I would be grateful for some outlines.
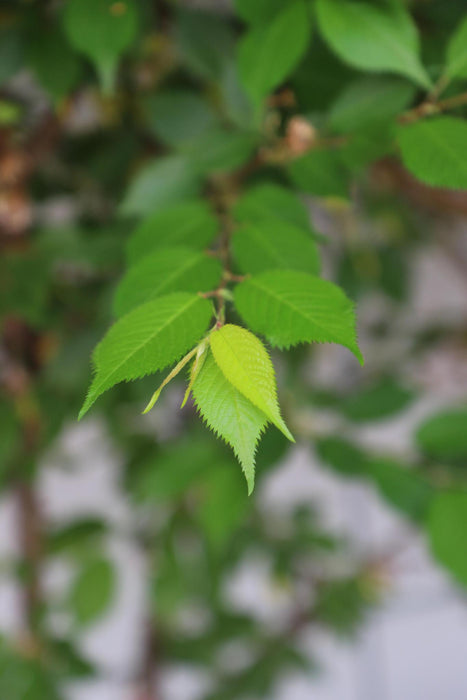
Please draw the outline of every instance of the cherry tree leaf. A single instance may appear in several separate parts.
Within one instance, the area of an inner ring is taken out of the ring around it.
[[[210,337],[210,345],[215,361],[228,381],[258,408],[262,411],[271,422],[290,440],[294,441],[293,437],[280,414],[277,396],[274,368],[266,349],[259,339],[247,330],[239,326],[228,324],[211,332]]]
[[[198,342],[207,329],[212,312],[211,304],[197,295],[180,292],[161,297],[138,307],[117,321],[96,348],[93,355],[95,375],[87,396],[79,415],[79,419],[86,413],[100,395],[118,383],[136,379],[160,370],[177,360]]]
[[[253,490],[254,482],[255,456],[256,448],[262,432],[267,424],[268,420],[265,414],[239,391],[225,376],[215,361],[210,350],[200,371],[194,382],[192,389],[194,400],[199,411],[209,428],[228,443],[233,449],[244,471],[248,486],[249,494]]]

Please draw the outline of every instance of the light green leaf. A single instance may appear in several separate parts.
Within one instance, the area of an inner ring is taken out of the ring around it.
[[[114,301],[114,311],[117,316],[121,316],[137,306],[167,293],[177,291],[191,292],[208,291],[216,287],[222,275],[222,266],[219,260],[209,257],[206,253],[182,247],[163,248],[143,258],[130,268],[117,288]]]
[[[337,197],[348,199],[349,195],[350,176],[338,152],[327,149],[314,149],[307,154],[293,161],[288,168],[292,180],[302,191],[321,197]]]
[[[443,116],[419,121],[412,124],[398,127],[398,142],[405,167],[417,178],[428,185],[456,189],[467,189],[467,160],[465,156],[467,152],[467,122],[458,118]]]
[[[285,187],[269,182],[265,182],[249,188],[235,204],[233,208],[234,218],[240,222],[255,222],[262,219],[266,216],[271,216],[287,223],[293,224],[306,230],[310,228],[310,217],[304,205],[295,193]]]
[[[258,408],[262,411],[271,422],[290,440],[294,441],[293,437],[282,419],[277,399],[277,395],[274,368],[266,349],[258,338],[247,330],[239,326],[228,324],[211,332],[209,337],[212,353],[217,364],[228,381]]]
[[[467,491],[449,491],[440,494],[435,498],[430,512],[428,529],[431,549],[436,559],[447,568],[459,583],[467,587]]]
[[[364,78],[350,83],[339,96],[331,109],[329,116],[329,125],[333,130],[343,133],[349,133],[364,129],[369,126],[393,119],[409,105],[415,94],[415,88],[408,82],[400,78],[382,76],[377,78],[371,77]]]
[[[112,563],[106,559],[97,558],[86,563],[74,582],[70,594],[69,605],[76,621],[80,625],[85,625],[93,622],[109,608],[115,595],[116,583],[115,569]]]
[[[112,0],[68,0],[65,6],[64,19],[64,26],[70,42],[76,49],[86,55],[96,66],[104,90],[108,92],[113,89],[116,70],[120,56],[131,44],[136,36],[138,25],[138,17],[135,0],[123,0],[119,2]]]
[[[467,408],[455,408],[442,411],[430,417],[419,426],[415,436],[416,442],[421,450],[432,459],[453,462],[464,462],[467,458]]]
[[[240,314],[251,329],[265,336],[272,345],[286,348],[303,342],[338,343],[348,348],[363,365],[363,357],[357,344],[353,304],[339,287],[318,277],[295,271],[278,270],[263,273],[241,283],[235,288],[235,304]]]
[[[129,262],[134,263],[157,249],[162,247],[185,246],[196,249],[202,249],[208,246],[215,237],[218,226],[217,220],[207,203],[201,200],[185,201],[175,205],[159,208],[141,223],[129,239],[127,250]]]
[[[467,14],[460,23],[450,40],[448,46],[445,73],[446,78],[450,79],[457,78],[467,78]]]
[[[239,44],[238,62],[241,79],[245,88],[252,98],[259,101],[281,83],[292,72],[307,49],[311,32],[311,18],[304,0],[289,0],[285,8],[275,15],[270,22],[256,26],[243,37]]]
[[[210,302],[196,295],[180,292],[162,297],[138,307],[117,321],[96,348],[93,357],[95,376],[79,416],[81,418],[101,394],[119,382],[133,380],[155,372],[174,362],[195,345],[206,331],[212,312]]]
[[[410,78],[423,88],[430,89],[431,81],[419,59],[419,39],[417,30],[410,16],[402,5],[389,7],[377,7],[373,4],[349,0],[317,0],[316,8],[321,31],[326,41],[342,60],[355,67],[363,70],[379,72],[385,71],[398,73]]]
[[[299,270],[318,274],[320,269],[319,255],[315,241],[295,226],[275,219],[271,216],[243,226],[233,235],[232,246],[235,258],[244,273],[256,273],[275,268]]]
[[[154,211],[157,207],[175,202],[181,199],[185,199],[196,196],[201,188],[201,180],[199,174],[185,157],[178,155],[173,155],[160,158],[142,168],[130,184],[121,207],[121,212],[126,215],[144,215]]]
[[[209,351],[205,361],[192,387],[193,395],[198,410],[208,426],[212,430],[232,447],[244,471],[248,486],[249,494],[254,488],[255,453],[258,441],[268,421],[264,413],[239,391],[224,375]]]

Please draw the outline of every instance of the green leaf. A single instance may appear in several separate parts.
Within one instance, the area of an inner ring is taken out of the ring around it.
[[[241,283],[235,290],[235,305],[248,326],[256,332],[263,334],[273,346],[286,348],[304,342],[338,343],[348,348],[363,365],[363,357],[358,347],[357,343],[353,305],[340,288],[328,281],[301,272],[278,270],[263,273]]]
[[[188,160],[184,156],[172,155],[159,158],[142,168],[130,184],[121,207],[122,213],[126,215],[143,215],[148,214],[160,206],[173,203],[181,199],[185,199],[196,196],[201,188],[201,180],[199,174]]]
[[[132,490],[138,500],[146,502],[155,501],[165,501],[169,502],[182,496],[194,483],[198,483],[210,469],[216,469],[220,460],[218,448],[211,440],[190,437],[184,440],[177,439],[177,443],[168,446],[160,453],[144,462],[138,469],[132,480]]]
[[[217,364],[228,381],[258,408],[262,411],[271,422],[290,440],[294,441],[280,414],[277,396],[274,368],[268,353],[260,340],[247,330],[239,326],[228,324],[211,332],[209,337],[212,353]]]
[[[340,403],[340,408],[346,417],[353,421],[357,422],[379,420],[384,419],[404,409],[413,398],[413,393],[404,387],[395,382],[392,378],[383,378],[382,380],[359,391],[344,399]]]
[[[239,44],[238,62],[241,79],[245,88],[252,98],[259,101],[281,83],[292,72],[307,49],[311,32],[311,18],[304,0],[289,0],[285,8],[278,13],[270,22],[256,26],[243,37]]]
[[[95,376],[79,416],[81,418],[101,394],[119,382],[133,380],[155,372],[174,362],[198,342],[207,328],[212,312],[211,305],[208,300],[187,293],[179,292],[162,297],[138,307],[117,321],[96,348],[93,357]]]
[[[350,442],[338,437],[328,437],[317,440],[314,445],[317,454],[321,461],[342,475],[353,477],[363,477],[367,476],[367,461],[366,456],[363,451]]]
[[[405,167],[417,178],[428,185],[456,189],[467,189],[467,160],[465,156],[467,149],[467,123],[460,119],[447,116],[443,116],[416,122],[412,124],[398,127],[398,142]]]
[[[467,491],[450,491],[438,494],[435,498],[430,511],[428,528],[431,550],[435,558],[443,565],[448,568],[450,572],[459,583],[467,587]]]
[[[235,219],[240,222],[255,222],[260,221],[266,216],[273,217],[279,220],[307,230],[310,229],[310,217],[306,208],[295,193],[285,187],[269,182],[265,182],[256,185],[248,189],[233,206],[233,214]]]
[[[450,79],[457,78],[467,78],[467,14],[460,23],[450,40],[447,49],[445,73],[446,78]]]
[[[436,460],[452,462],[460,462],[467,459],[467,408],[445,410],[434,415],[421,424],[415,434],[416,441],[420,449],[429,457]]]
[[[76,621],[80,625],[86,625],[93,622],[107,611],[113,600],[116,588],[116,573],[112,562],[106,559],[96,558],[85,564],[75,580],[70,593],[69,605]]]
[[[203,200],[193,200],[158,209],[142,222],[130,238],[127,247],[127,254],[130,263],[135,263],[145,256],[162,247],[185,246],[196,249],[203,249],[211,243],[217,232],[218,222],[208,205]]]
[[[150,126],[162,142],[171,146],[178,147],[185,143],[189,143],[216,126],[219,120],[209,106],[207,100],[203,98],[202,94],[187,90],[173,89],[159,92],[147,99],[145,103],[145,112]]]
[[[235,464],[219,465],[208,473],[204,486],[204,494],[197,512],[197,518],[211,545],[216,549],[222,551],[243,520],[248,507],[248,500],[238,469],[234,469]],[[250,494],[253,487],[251,483]]]
[[[265,414],[247,398],[226,378],[214,359],[210,351],[193,385],[193,396],[198,410],[208,426],[212,430],[232,447],[244,471],[248,486],[248,492],[252,492],[254,484],[255,454],[258,441],[268,421]]]
[[[53,98],[58,99],[65,97],[75,86],[80,76],[80,60],[70,47],[61,32],[55,29],[51,31],[34,32],[28,43],[28,61],[32,70],[40,84]]]
[[[348,133],[364,129],[368,126],[391,120],[404,110],[411,102],[415,94],[415,88],[408,82],[400,78],[382,76],[377,78],[371,77],[363,78],[350,83],[341,93],[332,106],[329,116],[329,127],[337,132]]]
[[[218,128],[211,130],[183,149],[198,172],[204,173],[233,170],[244,164],[252,155],[258,143],[258,135],[253,133]]]
[[[415,522],[420,523],[425,522],[433,495],[433,488],[422,476],[413,469],[404,465],[393,459],[384,457],[374,457],[368,459],[367,464],[368,477],[374,481],[383,498]]]
[[[275,219],[271,216],[243,226],[235,232],[232,241],[232,247],[236,261],[244,273],[256,273],[275,268],[299,270],[318,274],[320,269],[319,255],[315,241],[295,226]]]
[[[244,21],[255,25],[270,21],[275,15],[287,5],[288,0],[235,0],[235,8],[238,14]]]
[[[123,0],[119,2],[112,0],[68,0],[65,6],[64,19],[64,26],[70,42],[76,49],[88,57],[96,66],[104,91],[109,92],[113,90],[118,61],[121,55],[131,44],[135,38],[138,27],[138,17],[135,0]]]
[[[221,14],[202,11],[200,9],[192,10],[183,9],[178,12],[176,28],[176,40],[182,61],[191,72],[206,80],[218,80],[222,74],[229,57],[233,52],[235,37],[231,27]]]
[[[141,259],[138,263],[131,267],[120,283],[116,291],[114,302],[114,311],[117,316],[121,316],[137,306],[167,293],[178,291],[190,292],[209,291],[216,287],[222,275],[222,266],[219,260],[209,257],[206,253],[182,247],[164,248]]]
[[[331,197],[331,196],[349,199],[349,174],[338,152],[327,149],[313,149],[311,152],[293,161],[288,168],[292,181],[303,191],[321,197]]]
[[[431,82],[419,58],[419,39],[417,30],[410,16],[400,3],[386,8],[352,0],[318,0],[316,5],[319,24],[322,34],[329,45],[343,61],[362,70],[380,72],[388,71],[401,74],[410,78],[423,88],[430,89]]]

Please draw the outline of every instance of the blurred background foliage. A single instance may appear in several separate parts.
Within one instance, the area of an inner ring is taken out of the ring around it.
[[[3,0],[0,10],[0,474],[2,492],[16,502],[18,551],[2,561],[2,574],[15,579],[21,591],[21,628],[0,643],[0,696],[9,700],[50,700],[67,697],[67,683],[100,673],[80,649],[80,634],[110,610],[120,584],[106,545],[115,525],[93,515],[58,523],[46,516],[37,489],[50,454],[74,423],[88,383],[90,352],[113,318],[112,296],[123,269],[129,233],[138,229],[142,255],[146,253],[151,229],[169,227],[181,241],[209,237],[212,215],[201,199],[215,207],[220,198],[232,205],[240,222],[268,214],[301,227],[319,242],[326,276],[338,282],[358,305],[365,370],[337,350],[301,347],[275,359],[284,411],[302,446],[310,446],[317,460],[341,479],[369,482],[387,504],[426,535],[433,554],[459,585],[467,585],[467,500],[466,317],[452,316],[421,325],[413,313],[414,258],[426,247],[436,245],[466,280],[467,260],[458,232],[467,208],[465,193],[427,187],[409,175],[395,155],[392,127],[395,116],[424,102],[425,90],[402,75],[365,73],[333,52],[316,23],[314,2],[294,3],[310,16],[310,24],[277,22],[286,0],[193,3],[167,0]],[[211,681],[204,700],[271,697],[277,681],[288,669],[316,670],[296,640],[309,625],[326,626],[340,635],[353,635],[366,613],[384,597],[392,552],[362,552],[326,527],[318,501],[307,501],[285,510],[265,508],[260,496],[262,485],[290,458],[291,448],[277,431],[265,434],[257,456],[257,491],[250,499],[232,454],[203,427],[190,404],[180,413],[173,408],[183,389],[175,385],[151,417],[138,416],[159,377],[117,387],[103,397],[96,415],[123,464],[119,478],[131,507],[124,533],[147,560],[146,614],[141,626],[141,659],[134,675],[135,700],[160,698],[156,680],[164,666],[187,661],[206,670]],[[431,389],[430,358],[444,352],[451,363],[456,399],[417,420],[408,449],[368,448],[360,438],[362,427],[399,417]],[[272,624],[232,608],[224,593],[231,573],[246,557],[266,558],[271,583],[288,598],[287,614]],[[447,41],[466,13],[464,0],[408,2],[422,39],[422,55],[429,77],[439,77]],[[50,595],[44,585],[44,571],[58,559],[71,573],[59,595]],[[467,74],[446,87],[446,97],[464,92]],[[236,642],[248,652],[241,656],[220,653]],[[289,188],[291,181],[310,195],[299,201]],[[81,454],[93,460],[84,443]]]

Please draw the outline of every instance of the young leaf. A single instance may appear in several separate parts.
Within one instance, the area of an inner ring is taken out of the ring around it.
[[[238,62],[241,79],[247,91],[253,99],[259,101],[282,82],[294,69],[307,48],[311,31],[311,20],[306,4],[304,0],[289,0],[285,7],[267,23],[256,26],[245,35],[241,41],[239,47]]]
[[[447,567],[459,583],[467,587],[467,491],[447,491],[438,495],[434,500],[430,513],[428,529],[432,553],[440,563]]]
[[[467,78],[467,16],[465,16],[450,39],[447,50],[447,57],[445,73],[446,78],[450,79],[457,78]]]
[[[398,130],[398,142],[401,152],[403,162],[407,169],[417,178],[428,185],[456,189],[467,189],[467,160],[465,156],[467,152],[467,122],[454,117],[444,116],[419,121],[409,125],[401,126]]]
[[[248,486],[249,494],[253,490],[254,482],[255,450],[260,436],[268,421],[264,413],[239,391],[224,375],[209,350],[202,368],[192,386],[193,395],[197,408],[209,427],[232,447],[244,471]]]
[[[119,3],[112,0],[68,0],[65,6],[64,23],[65,29],[71,44],[79,51],[86,55],[96,66],[104,90],[109,93],[113,88],[115,75],[119,57],[130,45],[135,38],[138,26],[138,18],[135,0],[123,0]]]
[[[127,255],[130,263],[134,263],[160,247],[185,246],[197,249],[202,249],[208,246],[215,236],[218,226],[218,222],[206,202],[199,200],[194,200],[159,208],[141,223],[129,240],[127,248]]]
[[[202,252],[183,247],[174,247],[160,250],[147,256],[131,267],[120,283],[116,291],[114,303],[114,311],[117,316],[121,316],[137,306],[167,293],[177,291],[195,292],[200,291],[208,291],[216,286],[222,275],[222,267],[220,261],[208,256]]]
[[[293,191],[287,188],[273,183],[266,182],[254,186],[247,190],[237,202],[233,208],[234,218],[240,222],[253,222],[260,221],[266,216],[273,217],[281,221],[292,224],[306,230],[310,229],[309,215],[304,205]]]
[[[320,269],[319,255],[315,241],[293,225],[275,219],[271,216],[243,226],[233,236],[232,245],[235,258],[244,273],[256,273],[275,268],[292,269],[318,274]]]
[[[262,411],[271,422],[290,440],[294,441],[293,437],[281,417],[277,397],[274,367],[266,350],[260,340],[247,330],[239,326],[228,324],[211,332],[209,337],[212,353],[217,364],[228,381],[258,408]]]
[[[132,380],[155,372],[174,362],[197,343],[207,329],[212,311],[209,301],[198,296],[180,292],[162,297],[138,307],[116,322],[96,348],[93,356],[95,375],[79,417],[83,416],[101,394],[119,382]]]
[[[158,158],[153,162],[141,169],[131,183],[121,206],[121,212],[125,215],[144,215],[153,212],[158,206],[170,204],[179,200],[196,196],[201,188],[201,179],[193,164],[183,156],[177,154]]]
[[[351,0],[317,0],[317,14],[321,31],[326,41],[342,60],[357,68],[369,71],[381,72],[385,71],[398,73],[410,78],[423,88],[430,89],[431,82],[419,58],[419,40],[417,30],[410,16],[401,4],[390,7],[376,7],[372,4]]]
[[[263,273],[241,283],[235,288],[235,304],[240,314],[251,329],[264,335],[272,345],[286,348],[304,342],[338,343],[348,348],[363,365],[363,357],[358,347],[357,343],[353,305],[340,288],[330,282],[311,275],[294,271],[278,270]]]
[[[340,197],[348,200],[350,179],[349,174],[338,152],[327,149],[315,149],[309,153],[293,161],[289,166],[289,173],[293,182],[303,191],[321,197]]]

